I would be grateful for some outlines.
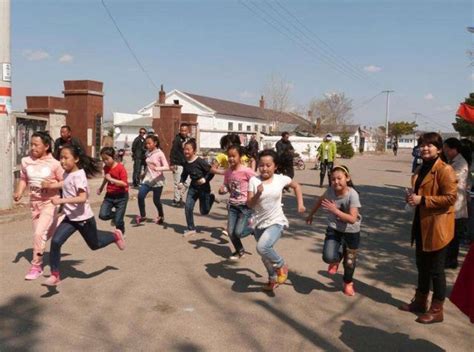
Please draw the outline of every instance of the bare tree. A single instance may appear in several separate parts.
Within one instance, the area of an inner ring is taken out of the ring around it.
[[[322,124],[334,124],[343,125],[351,122],[352,114],[352,99],[346,97],[344,93],[326,93],[323,98],[316,98],[311,101],[309,105],[309,109],[312,113],[313,122],[316,122],[319,118]]]
[[[270,112],[266,112],[266,117],[269,122],[271,122],[274,127],[274,129],[278,129],[279,117],[281,113],[290,111],[290,92],[293,86],[287,79],[279,74],[274,73],[269,77],[264,86],[263,91],[263,95],[265,99],[265,108],[273,110],[275,113]]]

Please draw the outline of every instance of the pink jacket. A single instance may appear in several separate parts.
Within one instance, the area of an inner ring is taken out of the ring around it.
[[[22,158],[21,162],[20,179],[28,184],[30,192],[30,201],[43,201],[48,200],[59,194],[59,189],[42,189],[41,185],[43,181],[55,182],[59,182],[63,180],[63,174],[64,172],[59,162],[50,154],[48,154],[41,158],[33,158],[30,156]]]
[[[164,180],[163,170],[169,170],[169,165],[163,152],[161,149],[156,149],[150,153],[148,151],[146,154],[147,173],[150,173],[152,179],[156,180]]]

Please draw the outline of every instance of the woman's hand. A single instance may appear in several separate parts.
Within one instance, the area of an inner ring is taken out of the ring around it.
[[[333,214],[337,215],[338,210],[337,206],[335,202],[327,199],[324,199],[321,204],[323,208]]]
[[[58,205],[62,204],[62,199],[58,197],[55,197],[51,199],[51,203],[54,205]]]
[[[411,205],[412,206],[416,206],[420,204],[421,204],[421,202],[422,196],[421,196],[414,194],[410,194],[407,198],[407,203]]]

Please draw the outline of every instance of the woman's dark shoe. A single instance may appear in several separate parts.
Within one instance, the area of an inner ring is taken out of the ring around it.
[[[427,312],[428,308],[428,293],[424,294],[417,290],[414,297],[411,301],[410,303],[406,303],[402,304],[399,308],[400,310],[415,313],[423,313]]]
[[[441,322],[444,320],[443,307],[444,301],[436,300],[438,299],[433,299],[429,311],[419,317],[416,321],[417,322],[423,324],[431,324]]]

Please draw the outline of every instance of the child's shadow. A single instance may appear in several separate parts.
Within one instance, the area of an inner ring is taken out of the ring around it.
[[[320,290],[330,292],[336,292],[337,288],[333,287],[329,287],[319,282],[312,278],[300,275],[299,273],[293,271],[289,271],[288,278],[296,292],[303,294],[310,294],[314,290]]]
[[[189,241],[189,243],[193,245],[195,250],[203,247],[208,249],[212,251],[214,254],[223,258],[227,258],[231,255],[231,251],[229,247],[230,246],[223,246],[219,244],[213,243],[213,242],[203,238],[204,239],[198,239]]]
[[[256,278],[261,278],[262,276],[256,272],[250,269],[246,268],[242,268],[233,266],[229,261],[220,261],[222,262],[212,263],[206,264],[206,270],[209,275],[214,278],[221,277],[225,279],[233,282],[231,287],[233,291],[241,293],[250,292],[262,292],[262,284],[253,280],[250,276],[243,273],[244,272],[248,272],[249,274],[253,274]]]
[[[18,263],[22,258],[26,259],[29,263],[32,259],[33,255],[33,250],[34,249],[30,248],[23,251],[17,253],[16,257],[12,260],[12,263]]]
[[[403,302],[397,299],[393,298],[392,294],[374,286],[369,285],[359,280],[353,278],[354,285],[356,292],[373,300],[377,302],[390,305],[396,307],[400,306]],[[342,279],[338,279],[342,276],[339,274],[335,275],[331,275],[326,272],[328,271],[319,270],[318,274],[324,277],[332,279],[335,287],[339,280],[342,287]]]

